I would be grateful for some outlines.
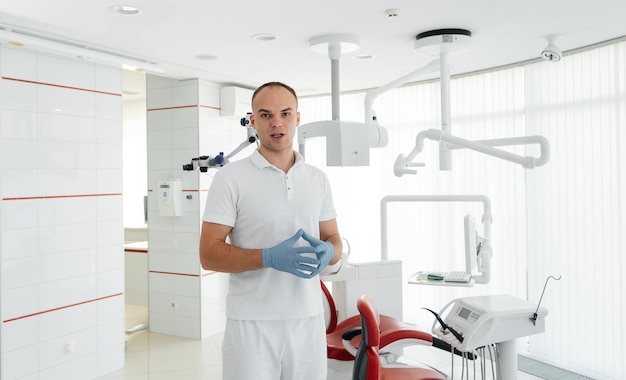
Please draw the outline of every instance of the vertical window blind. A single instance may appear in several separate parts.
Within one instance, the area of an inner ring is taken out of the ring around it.
[[[622,42],[569,56],[557,64],[533,64],[525,67],[526,107],[526,128],[528,134],[542,134],[551,141],[551,160],[544,170],[528,171],[528,286],[530,294],[539,294],[548,275],[562,275],[562,280],[548,284],[544,299],[545,306],[550,309],[546,334],[530,338],[530,352],[539,357],[598,379],[626,379],[624,363],[626,335],[624,324],[626,285],[623,274],[626,270],[624,220],[626,213],[625,199],[626,157],[623,152],[626,144],[626,44]]]
[[[447,288],[404,284],[404,319],[429,330],[433,317],[420,308],[440,309],[454,298],[487,294],[510,294],[537,303],[548,275],[561,275],[562,280],[549,282],[542,304],[548,309],[546,333],[518,340],[518,351],[589,376],[616,379],[626,377],[623,361],[626,330],[622,325],[626,282],[620,274],[626,270],[623,254],[625,249],[624,222],[626,207],[623,196],[626,171],[622,149],[626,147],[625,44],[619,43],[564,57],[558,64],[545,62],[453,78],[450,89],[451,134],[475,140],[540,134],[551,140],[551,159],[547,165],[529,171],[518,165],[466,149],[453,150],[453,170],[441,172],[438,167],[438,143],[428,140],[415,160],[426,164],[415,174],[397,178],[392,171],[397,154],[410,152],[420,131],[431,128],[440,129],[440,89],[438,81],[406,85],[383,94],[375,101],[374,108],[379,122],[390,133],[387,147],[370,150],[370,167],[326,167],[324,138],[307,141],[305,160],[326,170],[332,185],[341,233],[350,242],[352,262],[380,260],[380,200],[387,195],[484,194],[492,200],[492,278],[490,283],[469,288]],[[474,215],[481,235],[482,204],[403,203],[388,205],[388,258],[403,260],[404,279],[417,270],[454,270],[463,268],[463,215]],[[299,99],[303,123],[330,119],[331,102],[330,95]],[[341,95],[341,120],[362,122],[364,92]],[[519,154],[538,156],[537,146],[502,148]]]

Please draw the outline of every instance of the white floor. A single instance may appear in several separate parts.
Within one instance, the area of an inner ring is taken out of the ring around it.
[[[204,340],[195,340],[154,333],[145,329],[127,335],[126,367],[99,378],[106,380],[162,380],[179,379],[192,380],[196,379],[209,380],[221,380],[221,354],[220,350],[222,335],[220,334]],[[418,355],[423,356],[425,352],[429,353],[429,359],[423,361],[447,373],[450,366],[450,354],[427,347],[411,350],[405,352],[410,361],[412,355]],[[126,328],[130,328],[139,324],[147,322],[148,315],[146,307],[127,305],[126,312]],[[519,371],[517,380],[534,380],[538,378]],[[460,379],[460,360],[456,360],[454,379]],[[492,379],[490,374],[486,379]]]

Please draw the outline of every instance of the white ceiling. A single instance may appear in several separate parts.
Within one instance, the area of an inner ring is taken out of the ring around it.
[[[463,28],[472,33],[470,50],[450,56],[451,75],[537,59],[550,38],[564,51],[626,36],[626,0],[527,0],[523,1],[505,0],[328,0],[306,1],[269,0],[261,1],[239,0],[210,1],[190,0],[138,0],[127,3],[141,8],[142,14],[125,17],[108,11],[109,6],[124,2],[116,0],[0,0],[0,28],[40,33],[87,46],[154,62],[166,71],[163,75],[174,78],[203,78],[223,84],[253,88],[267,81],[279,80],[291,85],[302,95],[329,93],[331,89],[331,71],[329,55],[310,51],[309,40],[314,37],[331,34],[345,34],[357,37],[361,44],[357,51],[342,54],[340,62],[340,91],[380,87],[427,63],[432,57],[414,52],[415,36],[421,32],[444,28]],[[250,36],[269,33],[279,36],[275,41],[255,41]],[[374,58],[367,60],[353,59],[355,54],[372,54]],[[388,9],[398,9],[398,17],[386,17]],[[217,56],[214,60],[197,59],[199,55]]]

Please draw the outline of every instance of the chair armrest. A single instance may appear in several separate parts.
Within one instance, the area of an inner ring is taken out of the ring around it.
[[[345,331],[342,335],[342,342],[344,349],[354,357],[356,357],[357,349],[351,344],[351,340],[356,337],[362,335],[362,330],[361,326],[357,326],[349,329]]]

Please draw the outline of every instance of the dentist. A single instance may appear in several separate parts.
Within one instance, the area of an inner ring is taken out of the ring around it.
[[[339,263],[342,250],[330,185],[326,176],[322,171],[304,162],[302,156],[292,148],[300,118],[297,95],[291,87],[279,82],[269,82],[257,88],[252,97],[251,126],[256,129],[260,145],[249,157],[230,163],[217,171],[208,192],[200,242],[200,260],[204,269],[230,273],[226,315],[227,319],[222,348],[223,380],[325,380],[327,375],[325,322],[318,273],[328,266]]]

